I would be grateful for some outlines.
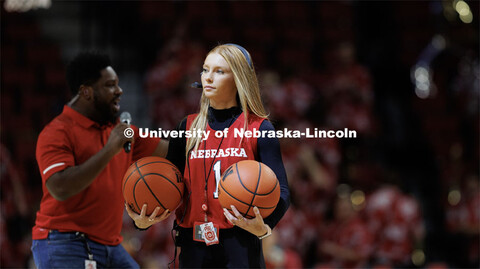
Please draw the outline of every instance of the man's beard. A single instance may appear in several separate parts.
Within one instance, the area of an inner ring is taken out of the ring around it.
[[[111,123],[115,123],[117,119],[118,115],[118,113],[114,113],[111,108],[112,104],[112,103],[101,102],[98,98],[96,94],[94,94],[94,107],[98,114],[98,119],[99,123],[103,125],[106,124]]]

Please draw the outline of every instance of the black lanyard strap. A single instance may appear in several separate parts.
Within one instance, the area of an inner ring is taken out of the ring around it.
[[[88,241],[84,233],[78,232],[76,232],[76,235],[81,237],[83,242],[84,242],[87,252],[89,260],[93,260],[93,254],[90,247],[88,243]]]
[[[205,191],[207,191],[208,183],[208,179],[210,175],[212,168],[214,164],[219,150],[222,144],[225,137],[225,131],[221,139],[213,158],[213,160],[208,171],[208,175],[207,176],[206,164],[206,160],[205,153],[204,151],[204,167],[205,185]],[[237,117],[233,116],[228,125],[225,129],[230,128],[233,122],[236,118]],[[207,140],[205,140],[204,143],[204,150],[205,152],[206,151],[206,146]]]

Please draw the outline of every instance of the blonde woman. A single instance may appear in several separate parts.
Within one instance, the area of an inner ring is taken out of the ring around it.
[[[210,131],[208,136],[171,139],[167,156],[183,173],[186,190],[183,204],[176,211],[175,229],[177,233],[175,241],[180,248],[179,264],[181,268],[195,267],[236,268],[254,268],[265,267],[260,240],[269,235],[289,207],[289,191],[278,140],[274,138],[242,138],[233,136],[234,128],[253,130],[275,130],[269,121],[261,100],[259,86],[250,54],[241,46],[234,44],[224,44],[216,47],[209,52],[204,62],[201,77],[203,92],[200,102],[200,111],[196,114],[189,115],[179,125],[178,130],[190,130],[197,134]],[[274,212],[264,220],[254,207],[255,219],[246,219],[233,207],[233,215],[222,208],[218,200],[217,185],[220,175],[231,165],[239,161],[248,159],[260,161],[272,168],[280,182],[281,190],[281,198]],[[137,227],[144,229],[166,218],[169,213],[165,213],[158,217],[155,210],[150,217],[136,214],[127,208]],[[217,237],[213,240],[207,242],[196,232],[206,225],[219,230]],[[217,138],[213,132],[230,128],[229,135]]]

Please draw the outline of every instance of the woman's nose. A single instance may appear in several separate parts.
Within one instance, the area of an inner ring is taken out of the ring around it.
[[[213,80],[212,73],[213,72],[205,72],[204,75],[205,80],[207,81],[211,81]]]

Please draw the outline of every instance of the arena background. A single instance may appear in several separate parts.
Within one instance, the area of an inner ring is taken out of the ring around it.
[[[368,267],[427,267],[431,268],[478,267],[479,239],[479,40],[478,1],[291,1],[245,2],[235,1],[209,2],[187,1],[32,1],[1,1],[1,196],[0,229],[1,267],[33,267],[30,250],[32,228],[42,193],[41,180],[35,158],[36,139],[43,127],[58,114],[71,96],[66,86],[64,65],[78,52],[85,49],[103,49],[111,55],[123,89],[122,108],[132,114],[134,124],[144,127],[171,129],[186,115],[196,111],[201,90],[189,88],[190,83],[197,81],[206,52],[217,44],[230,42],[242,44],[252,55],[266,104],[276,128],[302,129],[309,127],[358,130],[356,139],[281,139],[282,151],[292,193],[292,205],[269,242],[265,255],[270,268],[308,267],[327,268],[334,257],[325,257],[320,250],[326,233],[336,221],[332,203],[338,197],[349,197],[365,228],[359,237],[372,239],[359,243],[369,250]],[[173,257],[173,244],[170,237],[171,219],[142,233],[134,229],[128,216],[124,222],[124,245],[143,267],[164,268]],[[41,7],[28,9],[25,5],[33,3]]]

